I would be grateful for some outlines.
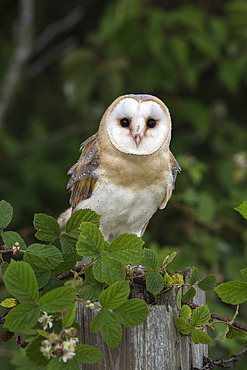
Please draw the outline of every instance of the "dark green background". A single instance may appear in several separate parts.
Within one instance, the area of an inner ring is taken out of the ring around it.
[[[173,123],[173,134],[171,148],[182,169],[177,179],[175,191],[166,209],[158,212],[152,219],[144,236],[147,246],[157,250],[161,260],[170,251],[177,251],[178,255],[171,266],[173,270],[195,265],[199,268],[201,278],[210,273],[216,273],[219,282],[242,278],[239,270],[247,266],[247,234],[246,221],[233,209],[247,199],[247,119],[246,98],[247,76],[247,2],[243,0],[194,1],[174,0],[167,1],[129,0],[112,1],[43,0],[34,2],[35,8],[33,46],[38,45],[38,38],[47,27],[62,19],[79,5],[84,14],[81,20],[67,30],[62,30],[40,51],[33,51],[21,72],[21,79],[14,93],[0,127],[0,198],[8,201],[14,206],[14,220],[10,228],[18,230],[27,242],[33,239],[32,221],[34,213],[43,212],[56,217],[68,206],[69,195],[66,190],[67,177],[66,172],[78,159],[80,143],[96,131],[102,114],[112,101],[120,95],[131,93],[147,93],[157,96],[164,101],[169,108]],[[2,0],[0,6],[0,85],[4,84],[16,46],[15,35],[19,13],[20,1]],[[210,344],[210,356],[216,359],[229,356],[246,347],[245,340]],[[213,292],[208,297],[209,308],[220,314],[232,317],[235,307],[223,305]],[[2,356],[11,355],[16,346],[12,340]],[[246,324],[246,307],[242,306],[239,320]],[[236,364],[237,369],[245,369],[244,359]],[[1,359],[8,369],[12,368],[8,361]],[[224,330],[221,325],[213,336]],[[15,363],[22,364],[18,358]]]

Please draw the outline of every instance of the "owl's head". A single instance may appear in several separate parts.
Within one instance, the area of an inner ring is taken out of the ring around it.
[[[136,95],[132,94],[119,97],[110,106],[103,117],[104,125],[106,125],[107,134],[110,141],[113,146],[122,153],[136,155],[150,155],[158,151],[164,145],[169,146],[171,135],[171,120],[169,112],[164,103],[156,97],[149,95]]]

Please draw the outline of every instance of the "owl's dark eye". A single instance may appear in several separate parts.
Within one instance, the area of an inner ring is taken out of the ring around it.
[[[122,127],[127,127],[131,124],[130,123],[129,119],[125,118],[124,118],[120,120],[120,123]]]
[[[148,119],[147,123],[147,127],[152,128],[156,126],[156,121],[153,119]]]

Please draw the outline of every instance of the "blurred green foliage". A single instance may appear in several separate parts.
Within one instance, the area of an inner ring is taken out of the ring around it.
[[[197,265],[201,274],[216,273],[219,282],[240,278],[240,270],[246,266],[247,256],[247,234],[246,223],[234,209],[247,198],[247,112],[246,108],[247,66],[247,4],[245,0],[193,1],[175,0],[171,1],[131,0],[105,1],[73,0],[69,2],[58,0],[51,1],[36,2],[35,31],[36,37],[49,25],[63,18],[76,6],[81,5],[84,10],[84,17],[74,27],[59,34],[43,49],[44,56],[68,36],[73,36],[76,41],[75,47],[59,55],[45,65],[40,54],[32,56],[23,71],[22,80],[0,127],[0,198],[9,201],[15,209],[14,222],[24,238],[29,238],[33,212],[44,212],[56,216],[68,206],[66,170],[78,159],[80,143],[96,131],[103,112],[112,101],[121,94],[134,93],[149,93],[157,96],[168,105],[173,121],[173,135],[171,148],[182,169],[177,179],[175,191],[165,211],[160,211],[153,217],[145,234],[146,245],[158,251],[160,258],[174,249],[179,253],[173,264],[174,268],[182,269],[186,266]],[[15,46],[12,30],[18,16],[18,2],[3,0],[0,5],[1,23],[3,30],[0,35],[0,83],[4,81]],[[213,344],[211,355],[215,358],[226,357],[243,348],[243,340],[239,343],[226,340],[221,346]],[[209,307],[220,314],[231,316],[235,308],[223,305],[210,293],[208,300]],[[42,67],[36,74],[31,73],[34,64]],[[246,310],[241,312],[243,321],[247,319]],[[238,369],[243,369],[245,365],[238,362]]]

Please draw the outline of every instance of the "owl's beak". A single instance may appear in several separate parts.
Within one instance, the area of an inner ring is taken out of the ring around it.
[[[140,134],[135,134],[137,133],[133,134],[133,137],[137,147],[139,146],[141,139],[142,141],[143,136]]]

